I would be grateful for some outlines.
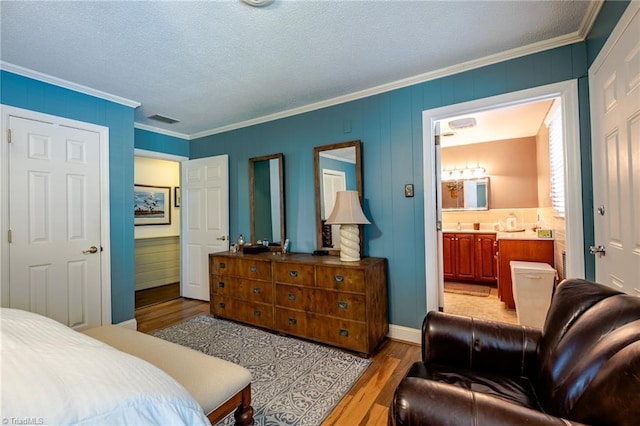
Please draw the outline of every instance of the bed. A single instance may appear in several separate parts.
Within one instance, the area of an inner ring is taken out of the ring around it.
[[[28,421],[32,424],[159,424],[211,425],[198,401],[177,381],[161,369],[142,359],[119,350],[103,342],[73,330],[54,320],[32,313],[16,309],[0,308],[1,331],[0,340],[1,409],[3,418],[14,423]]]

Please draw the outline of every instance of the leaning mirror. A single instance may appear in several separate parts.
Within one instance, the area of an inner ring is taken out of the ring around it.
[[[484,178],[468,179],[461,179],[447,180],[442,182],[442,211],[471,210],[489,210],[489,177]]]
[[[328,225],[324,223],[333,210],[336,192],[346,190],[357,190],[362,201],[361,142],[358,140],[317,147],[314,148],[314,163],[316,222],[316,233],[317,249],[326,250],[331,254],[339,255],[339,225]],[[363,238],[361,238],[361,253],[363,248]],[[362,236],[362,226],[360,232]]]
[[[284,174],[283,153],[249,159],[250,230],[252,243],[256,243],[258,240],[267,241],[269,246],[276,248],[281,247],[285,239],[284,190],[283,176]]]

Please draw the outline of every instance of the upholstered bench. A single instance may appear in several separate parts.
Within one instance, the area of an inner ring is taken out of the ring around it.
[[[213,425],[233,411],[237,425],[253,425],[253,410],[251,406],[251,373],[246,369],[236,364],[139,332],[119,326],[109,325],[85,330],[84,333],[119,350],[145,360],[164,371],[179,383],[196,399]]]

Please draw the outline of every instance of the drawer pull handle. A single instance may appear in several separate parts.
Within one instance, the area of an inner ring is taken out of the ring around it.
[[[295,325],[297,324],[297,320],[294,318],[289,318],[288,321],[289,325]]]
[[[223,309],[224,309],[226,305],[224,304],[226,303],[221,302],[220,304],[219,302],[219,307]]]
[[[254,311],[254,316],[259,317],[261,316],[261,311],[257,310]]]
[[[340,329],[339,333],[340,335],[340,336],[344,337],[348,337],[349,335],[349,331],[345,329]]]
[[[298,271],[296,270],[290,270],[289,272],[290,276],[295,278],[298,277]]]
[[[225,283],[223,282],[219,282],[218,285],[219,288],[223,288],[225,287]]]
[[[219,268],[221,269],[225,269],[226,268],[226,264],[224,262],[220,262],[219,264]]]
[[[296,300],[296,295],[292,293],[288,293],[288,299],[292,301]]]
[[[253,273],[256,273],[258,269],[257,266],[253,265],[250,267],[250,271]]]
[[[348,303],[343,301],[339,301],[338,303],[338,307],[341,309],[347,309],[348,305]]]
[[[344,276],[342,275],[335,275],[335,281],[339,283],[345,282],[344,281]]]
[[[255,287],[254,289],[253,287],[253,293],[255,294],[259,294],[261,293],[261,289],[259,287]]]

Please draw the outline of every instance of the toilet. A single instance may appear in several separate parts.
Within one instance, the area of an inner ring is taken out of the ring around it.
[[[556,270],[547,263],[518,261],[511,261],[510,264],[514,298],[518,323],[522,325],[539,328],[543,327],[552,296],[555,280],[557,276]]]

